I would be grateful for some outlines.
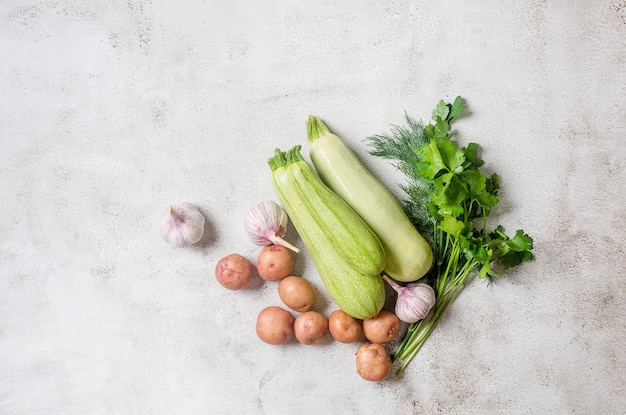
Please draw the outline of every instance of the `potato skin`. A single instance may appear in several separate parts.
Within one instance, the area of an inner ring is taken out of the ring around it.
[[[321,343],[326,339],[328,332],[328,319],[321,313],[314,311],[308,311],[297,316],[294,323],[295,336],[300,343],[307,345],[313,345]]]
[[[377,382],[384,380],[390,376],[392,369],[392,364],[390,354],[382,345],[375,343],[368,343],[359,347],[356,354],[356,365],[357,373],[364,379],[368,381]]]
[[[366,338],[372,342],[383,344],[391,341],[395,339],[399,332],[401,323],[398,317],[394,313],[384,308],[377,316],[363,321],[363,332]]]
[[[218,282],[224,287],[230,290],[239,290],[247,287],[252,283],[254,266],[251,261],[239,254],[233,253],[219,260],[215,269],[215,275]]]
[[[349,315],[339,308],[330,314],[329,319],[329,330],[334,339],[342,343],[352,343],[358,340],[362,333],[362,325],[361,321]]]
[[[294,317],[289,311],[277,306],[268,306],[259,313],[256,324],[256,331],[257,335],[263,342],[274,345],[278,345],[286,343],[293,337],[294,331]]]
[[[279,296],[285,305],[291,309],[298,312],[305,312],[310,310],[315,305],[317,298],[316,292],[310,283],[304,278],[296,276],[288,276],[281,280],[278,287]]]
[[[262,249],[257,258],[257,263],[256,265],[258,273],[264,280],[271,281],[278,281],[288,276],[292,273],[294,265],[294,259],[290,250],[284,246],[278,245],[268,245]]]

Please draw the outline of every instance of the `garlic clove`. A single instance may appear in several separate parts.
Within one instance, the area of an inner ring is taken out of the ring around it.
[[[184,202],[179,204],[171,205],[163,214],[162,220],[163,220],[160,230],[161,236],[164,240],[178,247],[184,247],[199,242],[204,233],[205,217],[194,204]]]
[[[434,289],[429,285],[425,283],[410,283],[402,287],[385,275],[382,276],[398,294],[396,301],[395,313],[399,319],[407,323],[414,323],[425,318],[429,313],[436,301],[436,297]]]
[[[283,246],[297,253],[301,250],[283,239],[287,232],[288,216],[284,209],[276,203],[270,200],[266,200],[249,209],[246,213],[243,220],[244,227],[249,237],[256,245],[265,246],[273,244]]]

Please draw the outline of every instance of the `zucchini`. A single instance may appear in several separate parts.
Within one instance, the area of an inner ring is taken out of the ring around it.
[[[292,156],[288,162],[287,154],[277,149],[274,156],[268,160],[272,173],[272,184],[277,195],[295,228],[307,249],[323,283],[330,297],[340,309],[357,319],[366,319],[376,316],[383,307],[385,300],[385,288],[382,276],[365,273],[353,267],[339,251],[328,237],[329,232],[317,220],[308,200],[310,193],[303,193],[295,178],[287,166],[293,164],[307,164],[304,160],[294,161]],[[333,204],[329,202],[325,209],[331,209]],[[343,228],[338,228],[334,232],[343,232]],[[300,151],[291,149],[290,153]]]
[[[378,275],[383,271],[385,263],[385,254],[381,243],[378,237],[373,231],[354,210],[323,183],[312,168],[303,158],[300,152],[301,146],[297,145],[287,152],[287,169],[292,176],[301,193],[306,196],[304,200],[311,215],[324,232],[337,251],[355,268],[367,274]]]
[[[365,167],[341,138],[331,132],[325,124],[318,117],[310,116],[306,123],[310,158],[322,181],[353,208],[378,236],[383,246],[386,256],[385,274],[398,281],[405,282],[415,281],[426,275],[433,265],[434,260],[432,248],[428,242],[416,229],[393,194]]]

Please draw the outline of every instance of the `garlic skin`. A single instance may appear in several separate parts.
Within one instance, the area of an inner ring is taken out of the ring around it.
[[[163,222],[160,229],[161,238],[177,247],[185,247],[197,243],[202,237],[204,233],[205,218],[195,205],[187,202],[181,203],[169,206],[164,213],[162,218]]]
[[[425,318],[429,313],[436,301],[436,297],[434,289],[429,285],[425,283],[410,283],[402,287],[385,275],[382,276],[398,294],[396,302],[395,311],[396,316],[401,320],[407,323],[414,323]]]
[[[283,246],[297,253],[301,250],[283,239],[287,232],[288,216],[284,209],[276,203],[270,200],[266,200],[249,209],[246,213],[243,219],[244,227],[249,237],[255,244],[260,246],[277,245]]]

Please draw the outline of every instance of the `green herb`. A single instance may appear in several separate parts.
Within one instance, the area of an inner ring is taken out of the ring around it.
[[[499,179],[495,173],[488,177],[479,170],[483,163],[479,156],[479,145],[473,142],[462,148],[452,139],[451,122],[465,111],[465,104],[460,96],[451,103],[439,102],[433,111],[432,120],[427,126],[405,115],[406,126],[393,126],[390,133],[368,137],[372,155],[394,160],[396,167],[406,175],[407,182],[400,187],[408,194],[403,206],[413,223],[432,242],[436,263],[428,278],[436,292],[436,303],[426,318],[409,326],[407,333],[394,354],[394,361],[402,362],[397,372],[401,373],[416,355],[435,328],[448,307],[452,304],[469,278],[474,274],[491,282],[505,270],[532,259],[533,239],[522,230],[518,230],[511,238],[500,224],[493,231],[488,230],[488,216],[498,202]]]

